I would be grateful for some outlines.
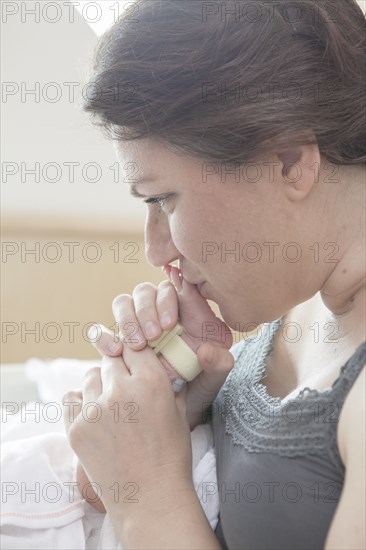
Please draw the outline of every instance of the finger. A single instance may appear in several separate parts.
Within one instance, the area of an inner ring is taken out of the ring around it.
[[[175,394],[176,404],[178,409],[182,414],[182,415],[186,416],[187,402],[188,388],[187,384],[186,386],[184,386],[180,392]]]
[[[215,391],[223,384],[234,365],[234,357],[227,349],[206,342],[200,346],[197,352],[198,359],[203,371],[197,378],[202,390],[209,392]]]
[[[161,336],[162,332],[158,315],[156,302],[157,300],[157,289],[155,285],[146,282],[136,286],[133,291],[132,296],[136,316],[139,324],[145,336],[146,340],[154,340]]]
[[[225,322],[216,315],[205,298],[201,294],[198,289],[197,285],[189,283],[181,274],[180,270],[174,266],[170,266],[169,274],[177,290],[177,295],[180,321],[188,335],[194,338],[205,339],[219,343],[228,349],[232,346],[233,338],[231,330]]]
[[[224,348],[206,343],[199,348],[197,355],[199,360],[200,366],[205,370],[189,384],[187,402],[187,408],[190,412],[191,420],[193,419],[194,425],[207,422],[206,409],[212,403],[221,387],[224,383],[234,364],[234,358],[232,354]],[[213,351],[212,360],[208,362],[206,353],[210,348]]]
[[[130,371],[125,362],[122,356],[115,357],[103,356],[101,364],[101,381],[104,392],[112,391],[119,387],[123,390],[127,381],[130,379],[131,375]],[[123,355],[130,351],[135,354],[143,353],[144,350],[140,351],[133,351],[128,346],[124,346]]]
[[[100,354],[102,356],[106,355],[117,356],[122,354],[123,344],[117,335],[112,331],[101,324],[97,324],[90,327],[88,331],[88,337],[90,341]]]
[[[80,413],[82,409],[83,403],[83,398],[81,390],[71,390],[66,393],[62,398],[63,410],[63,419],[66,432],[68,434],[71,426],[75,420],[75,419]]]
[[[147,343],[144,335],[140,327],[137,319],[133,301],[131,296],[127,294],[121,294],[115,298],[112,304],[112,309],[114,316],[119,328],[119,335],[123,345],[129,346],[133,349],[138,350],[143,349]]]
[[[122,357],[115,358],[107,357],[103,358],[103,380],[108,386],[113,388],[116,383],[123,384],[131,380],[131,377],[139,378],[140,380],[144,379],[143,383],[148,383],[155,382],[168,385],[173,393],[169,376],[151,348],[147,347],[142,350],[136,351],[126,346],[124,349]]]
[[[100,396],[103,390],[101,375],[101,367],[93,367],[88,369],[84,376],[82,386],[83,401],[86,405],[86,403],[96,402]]]
[[[163,280],[159,285],[157,290],[156,307],[161,328],[164,330],[170,330],[175,327],[178,321],[178,303],[177,294],[171,282],[167,280]]]

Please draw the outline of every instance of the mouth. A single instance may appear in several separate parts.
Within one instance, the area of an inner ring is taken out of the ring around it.
[[[181,288],[182,280],[183,279],[188,283],[196,286],[199,293],[205,300],[211,299],[206,292],[206,286],[205,288],[206,281],[200,282],[196,282],[192,281],[188,278],[186,276],[180,267],[173,265],[169,264],[165,264],[163,267],[164,272],[175,286],[178,284],[178,287]],[[180,278],[180,283],[177,282]]]
[[[202,288],[205,284],[205,282],[198,283],[196,282],[191,281],[184,276],[184,274],[182,275],[183,279],[189,283],[196,286],[199,292],[200,292]]]
[[[199,286],[198,287],[198,288],[204,284],[204,282],[201,282],[199,283],[190,279],[186,274],[184,270],[183,270],[181,266],[181,262],[179,260],[179,265],[175,267],[177,268],[179,272],[181,277],[187,282],[193,285]]]
[[[195,285],[197,286],[199,290],[206,283],[204,282],[199,283],[194,281],[193,281],[188,278],[180,267],[174,265],[168,264],[167,263],[164,267],[165,273],[170,274],[171,270],[174,269],[179,278],[183,279],[190,284]]]

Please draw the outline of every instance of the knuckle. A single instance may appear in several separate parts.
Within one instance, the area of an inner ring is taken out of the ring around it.
[[[156,286],[149,282],[145,282],[137,284],[133,291],[133,296],[139,293],[147,291],[156,291]]]
[[[135,309],[136,313],[142,313],[151,311],[152,309],[153,303],[143,302],[142,303],[136,304]]]
[[[169,294],[173,294],[174,288],[174,287],[170,281],[164,280],[159,284],[158,291],[158,295],[163,296],[165,296]]]
[[[121,294],[117,296],[113,299],[112,306],[113,311],[117,309],[128,301],[132,300],[131,299],[131,296],[128,294]]]
[[[100,368],[100,367],[95,366],[90,368],[85,372],[84,379],[88,379],[93,377],[97,375],[99,375],[101,369]]]
[[[174,289],[174,287],[170,280],[166,279],[165,279],[159,283],[159,288],[163,287],[164,288],[166,287],[168,289]]]
[[[103,332],[103,336],[101,340],[101,345],[103,346],[107,346],[108,348],[108,345],[115,342],[118,343],[118,339],[117,335],[111,332],[107,331],[104,334]]]
[[[229,352],[228,353],[226,359],[226,366],[229,371],[232,370],[233,366],[234,366],[235,360],[234,356]]]
[[[177,309],[178,305],[178,301],[174,298],[172,294],[168,293],[161,293],[157,298],[156,305],[159,310],[164,309],[164,312],[167,308],[172,312],[173,312]]]
[[[159,390],[163,384],[167,383],[167,375],[164,369],[152,368],[151,367],[146,375],[149,385],[150,389],[155,389]]]
[[[119,325],[119,327],[123,335],[128,336],[133,336],[138,329],[139,329],[139,325],[135,317],[128,316],[120,320]],[[132,328],[133,329],[132,334],[130,330],[130,329]]]
[[[76,392],[72,390],[68,390],[62,397],[62,403],[66,403],[70,402],[75,401],[76,396]]]

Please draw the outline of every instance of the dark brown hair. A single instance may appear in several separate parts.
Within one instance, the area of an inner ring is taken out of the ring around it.
[[[106,136],[112,139],[127,140],[151,137],[182,153],[221,162],[236,161],[244,163],[253,161],[291,144],[317,143],[322,156],[334,164],[358,164],[366,162],[365,88],[365,16],[355,0],[304,0],[295,2],[266,0],[212,2],[196,0],[139,0],[125,12],[100,40],[95,53],[93,71],[83,109],[93,114],[93,122],[103,128]]]

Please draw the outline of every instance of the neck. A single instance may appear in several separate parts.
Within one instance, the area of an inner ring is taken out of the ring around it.
[[[365,297],[366,293],[365,262],[365,250],[366,246],[365,233],[365,207],[366,187],[365,166],[341,166],[339,172],[339,182],[327,184],[326,193],[330,194],[335,200],[324,203],[323,208],[332,205],[328,219],[333,226],[336,220],[335,228],[327,234],[333,235],[333,242],[338,247],[337,262],[333,264],[328,264],[329,269],[320,291],[320,295],[324,307],[339,326],[344,336],[349,335],[354,331],[358,332],[360,337],[363,331],[362,342],[365,338]]]

